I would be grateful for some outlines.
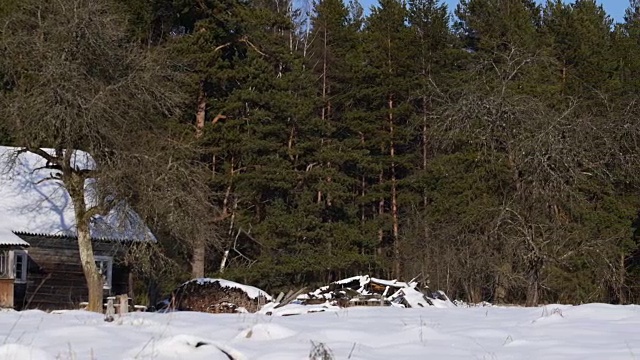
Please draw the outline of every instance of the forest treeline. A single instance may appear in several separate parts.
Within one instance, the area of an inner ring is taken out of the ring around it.
[[[170,188],[179,177],[202,180],[207,193],[190,199],[190,184],[180,184],[173,198],[153,193],[163,209],[144,210],[152,201],[141,194],[155,186],[152,180],[141,181],[128,199],[148,220],[161,242],[145,269],[150,273],[186,276],[219,275],[272,290],[318,284],[360,274],[408,280],[416,277],[458,299],[534,305],[543,302],[640,302],[640,258],[637,229],[640,206],[640,0],[631,0],[623,22],[617,23],[593,0],[578,0],[570,4],[552,0],[540,5],[533,0],[464,0],[453,10],[438,0],[384,0],[366,11],[355,1],[325,0],[302,4],[291,0],[112,0],[109,15],[116,17],[123,35],[113,49],[135,44],[135,50],[161,59],[148,70],[166,80],[180,96],[166,98],[172,108],[155,115],[153,137],[164,131],[173,145],[144,145],[147,151],[178,151],[186,170],[163,178],[163,169],[134,168],[122,178],[154,177]],[[78,46],[76,66],[91,79],[106,77],[101,70],[120,67],[118,59],[86,54]],[[15,64],[31,61],[25,53],[21,61],[0,63],[3,96],[10,99],[23,80]],[[25,129],[0,119],[0,140],[22,147]],[[27,9],[23,1],[2,1],[0,19]],[[128,149],[153,141],[141,131],[125,142]],[[91,148],[117,152],[116,139],[131,133],[122,125],[111,145]],[[123,116],[141,120],[149,108],[133,106]],[[83,29],[70,22],[76,36],[62,41],[83,43]],[[137,97],[122,95],[121,104]],[[90,0],[72,0],[81,5]]]

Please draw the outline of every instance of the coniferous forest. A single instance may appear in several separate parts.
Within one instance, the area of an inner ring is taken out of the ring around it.
[[[593,0],[578,0],[568,5],[559,0],[464,0],[453,10],[438,0],[385,0],[366,10],[357,1],[325,0],[304,3],[291,0],[2,0],[0,7],[0,145],[73,148],[88,151],[102,167],[96,180],[99,188],[126,199],[142,215],[159,239],[157,246],[138,248],[130,254],[139,276],[168,288],[192,276],[214,275],[259,286],[269,291],[305,285],[312,286],[360,274],[408,280],[417,276],[459,300],[518,304],[604,302],[621,303],[640,302],[640,117],[640,0],[631,0],[623,22],[617,23]]]

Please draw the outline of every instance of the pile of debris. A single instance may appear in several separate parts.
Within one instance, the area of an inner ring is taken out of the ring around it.
[[[327,303],[341,307],[358,306],[395,306],[408,308],[433,306],[438,307],[451,307],[455,306],[442,291],[432,292],[426,286],[422,287],[417,281],[402,282],[395,280],[384,280],[365,275],[357,276],[337,281],[320,288],[313,292],[300,295],[296,298],[296,303],[308,305],[313,304]]]
[[[189,311],[194,311],[212,313],[256,312],[265,304],[271,301],[271,297],[265,292],[257,288],[222,279],[202,278],[198,278],[184,283],[177,288],[172,294],[169,306],[170,310]]]

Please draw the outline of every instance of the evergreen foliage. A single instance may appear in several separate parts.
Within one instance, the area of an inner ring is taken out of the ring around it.
[[[545,302],[639,302],[640,254],[638,243],[640,204],[640,125],[636,116],[640,83],[640,1],[631,0],[623,22],[616,25],[596,1],[462,0],[452,13],[441,0],[382,0],[365,13],[356,1],[316,0],[306,14],[291,0],[111,0],[124,15],[128,41],[140,48],[161,49],[170,55],[165,65],[185,76],[177,85],[189,97],[180,119],[168,121],[171,134],[182,133],[181,141],[198,144],[192,162],[207,164],[209,201],[217,209],[192,220],[214,219],[218,229],[207,251],[206,272],[276,290],[302,285],[315,285],[359,274],[407,279],[418,277],[455,298],[534,305]],[[187,269],[190,249],[171,250],[170,241],[164,241],[165,251]],[[7,99],[13,84],[6,74],[17,70],[0,67],[1,95]],[[7,143],[15,137],[0,123],[0,142]],[[5,1],[0,7],[0,14],[9,13],[17,2]],[[158,232],[171,239],[172,232],[158,223]]]

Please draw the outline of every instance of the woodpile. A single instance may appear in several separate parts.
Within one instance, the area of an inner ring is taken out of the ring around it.
[[[295,299],[298,303],[306,305],[313,305],[325,303],[342,307],[359,306],[399,306],[407,308],[432,306],[443,307],[455,306],[446,296],[443,292],[431,293],[428,288],[413,280],[407,282],[379,279],[365,275],[352,277],[334,282],[315,291],[300,295]]]
[[[194,280],[183,284],[172,293],[172,308],[181,311],[194,311],[210,313],[256,312],[269,300],[266,296],[260,295],[253,297],[240,287],[231,286],[227,286],[226,282],[214,281],[200,281]]]
[[[320,288],[313,292],[302,295],[297,299],[302,303],[307,305],[328,302],[342,307],[355,306],[390,306],[390,301],[386,298],[400,289],[408,287],[407,283],[394,280],[385,280],[369,277],[371,276],[356,276],[334,282],[326,286]]]

